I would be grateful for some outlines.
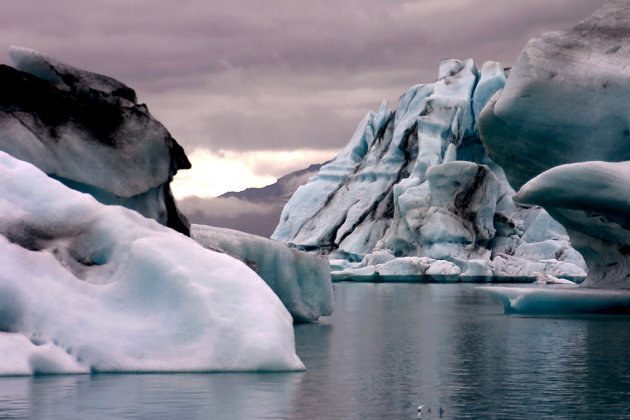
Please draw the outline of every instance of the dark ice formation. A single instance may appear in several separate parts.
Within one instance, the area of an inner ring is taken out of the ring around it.
[[[630,115],[628,108],[630,93],[630,74],[627,69],[630,62],[630,3],[622,0],[607,3],[591,16],[567,31],[546,33],[529,41],[521,53],[502,92],[494,97],[484,109],[479,121],[483,143],[492,159],[504,168],[507,178],[515,189],[542,172],[560,164],[588,161],[630,161]]]
[[[605,287],[630,287],[630,171],[628,166],[630,159],[630,24],[630,3],[623,1],[609,1],[591,16],[567,31],[547,33],[530,41],[520,55],[503,90],[492,98],[481,114],[479,124],[483,143],[491,158],[502,166],[512,186],[521,189],[515,199],[525,203],[541,205],[567,229],[572,243],[583,255],[588,266],[588,276],[583,285]]]
[[[183,149],[162,124],[153,118],[145,105],[137,103],[135,91],[115,79],[75,68],[25,48],[12,47],[9,52],[16,68],[0,64],[0,149],[19,159],[30,162],[71,188],[88,193],[104,204],[123,205],[185,234],[189,234],[189,223],[176,207],[169,185],[177,170],[191,168]]]

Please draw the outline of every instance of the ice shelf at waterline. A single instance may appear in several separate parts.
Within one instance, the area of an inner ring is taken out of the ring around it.
[[[506,313],[533,314],[545,315],[562,314],[630,314],[630,290],[622,289],[606,289],[582,287],[553,286],[537,287],[512,287],[485,286],[477,288],[500,299],[503,304]]]
[[[512,198],[515,193],[508,183],[503,170],[487,156],[480,141],[477,124],[479,114],[490,97],[505,84],[506,74],[498,62],[486,62],[478,72],[473,60],[444,60],[439,69],[438,82],[414,86],[402,95],[395,110],[389,110],[384,102],[378,112],[370,112],[363,118],[345,149],[331,162],[321,168],[318,174],[297,190],[285,207],[272,238],[302,250],[325,254],[330,258],[333,278],[372,281],[396,281],[413,278],[434,281],[535,280],[539,274],[581,281],[586,275],[586,266],[581,255],[572,248],[565,229],[539,207],[515,204]]]
[[[70,189],[29,164],[0,151],[0,317],[0,375],[24,375],[48,373],[300,370],[304,368],[295,351],[292,317],[267,284],[243,263],[227,255],[207,250],[190,238],[121,206],[105,206],[90,196]]]

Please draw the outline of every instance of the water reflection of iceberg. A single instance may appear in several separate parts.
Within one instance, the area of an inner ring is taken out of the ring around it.
[[[289,373],[228,373],[206,374],[106,374],[88,375],[17,377],[0,379],[0,418],[67,418],[100,419],[107,417],[124,418],[207,418],[212,419],[235,418],[272,418],[288,416],[290,403],[293,399],[296,387],[303,378],[304,372]]]
[[[498,298],[502,301],[506,313],[537,314],[630,314],[630,290],[620,289],[608,289],[565,287],[506,287],[484,286],[477,288]]]

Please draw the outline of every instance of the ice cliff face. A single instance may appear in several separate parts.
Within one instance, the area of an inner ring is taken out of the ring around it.
[[[221,251],[244,262],[260,275],[282,301],[296,321],[305,322],[317,320],[321,316],[331,315],[333,308],[333,296],[331,278],[328,262],[324,257],[305,253],[285,246],[269,239],[254,235],[229,229],[193,224],[191,228],[191,237],[202,245],[207,248]]]
[[[189,168],[190,164],[183,150],[164,127],[150,115],[146,106],[136,102],[135,91],[112,78],[77,69],[25,48],[12,47],[9,53],[16,68],[0,65],[0,149],[18,158],[32,163],[48,174],[74,189],[89,193],[102,203],[123,205],[183,233],[188,233],[189,224],[176,208],[169,184],[177,170]]]
[[[31,165],[0,151],[0,317],[0,375],[25,375],[43,373],[135,372],[254,370],[299,370],[304,368],[295,353],[292,318],[279,299],[261,278],[241,262],[224,254],[205,249],[193,240],[123,207],[102,205],[88,195],[73,191]]]
[[[568,230],[572,243],[585,257],[589,270],[585,285],[608,287],[630,287],[630,221],[628,217],[630,194],[627,186],[630,181],[630,118],[628,98],[630,94],[630,4],[625,1],[610,1],[585,20],[567,31],[547,33],[530,41],[520,55],[502,92],[492,98],[481,114],[479,125],[483,142],[493,160],[502,165],[511,184],[516,188],[522,187],[516,198],[522,202],[541,205]]]
[[[416,276],[438,280],[476,280],[494,277],[517,278],[534,278],[539,274],[576,279],[585,277],[585,266],[581,256],[571,247],[564,229],[540,208],[516,205],[512,200],[515,191],[508,184],[502,169],[487,157],[479,139],[477,123],[478,115],[490,97],[505,84],[506,75],[498,62],[486,62],[479,73],[472,60],[446,60],[441,64],[437,83],[414,86],[401,97],[395,110],[388,110],[384,102],[378,112],[367,113],[345,149],[306,184],[299,188],[285,207],[272,238],[301,249],[328,254],[331,259],[334,278],[394,280]]]

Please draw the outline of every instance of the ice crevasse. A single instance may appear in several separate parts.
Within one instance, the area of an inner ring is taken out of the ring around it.
[[[0,151],[0,267],[0,375],[27,375],[41,373],[133,372],[280,370],[302,370],[303,365],[295,353],[292,318],[281,302],[264,281],[243,263],[231,257],[205,249],[191,239],[123,207],[102,205],[89,195],[71,190],[31,165]]]

